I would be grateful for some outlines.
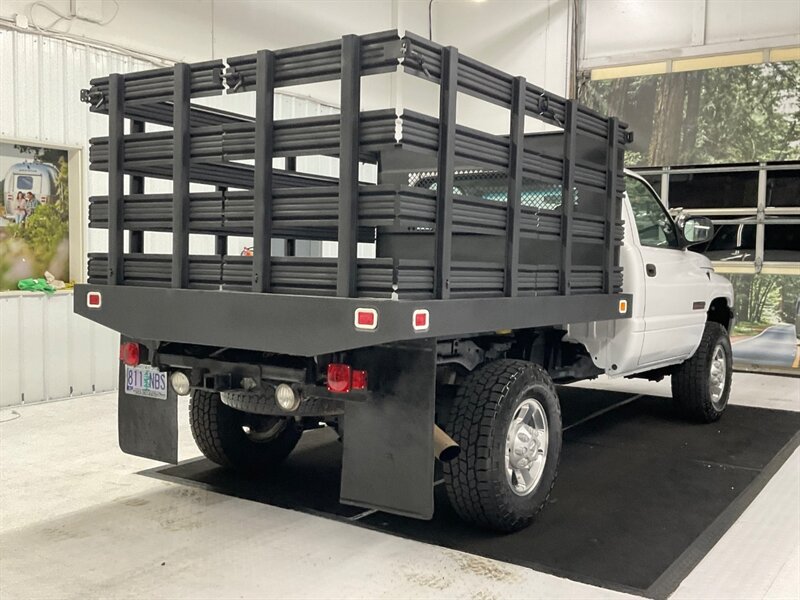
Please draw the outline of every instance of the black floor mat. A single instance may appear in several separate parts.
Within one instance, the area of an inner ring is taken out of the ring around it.
[[[443,484],[436,487],[436,514],[432,521],[421,521],[380,513],[364,514],[363,510],[338,504],[341,447],[332,431],[310,431],[284,465],[267,479],[249,479],[227,472],[202,459],[148,471],[148,475],[200,485],[228,495],[341,519],[359,518],[354,523],[406,537],[544,571],[593,584],[658,598],[668,596],[735,520],[799,443],[800,413],[731,406],[718,424],[690,425],[675,416],[668,399],[642,397],[583,422],[586,417],[629,400],[631,395],[569,387],[560,389],[566,431],[558,479],[547,506],[530,528],[512,535],[497,535],[478,530],[459,521],[449,506]]]

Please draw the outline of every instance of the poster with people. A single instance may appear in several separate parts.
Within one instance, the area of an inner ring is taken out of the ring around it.
[[[17,290],[19,281],[31,278],[44,278],[48,272],[57,280],[69,281],[69,192],[68,151],[24,144],[0,143],[0,172],[3,200],[0,204],[0,291]]]

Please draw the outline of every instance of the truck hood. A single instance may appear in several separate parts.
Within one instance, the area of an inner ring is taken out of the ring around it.
[[[722,297],[726,298],[730,307],[733,307],[734,296],[733,291],[733,286],[727,278],[715,272],[711,262],[707,257],[698,253],[688,250],[688,256],[696,267],[707,272],[709,281],[709,302],[715,298]]]
[[[688,250],[687,252],[688,256],[697,267],[702,269],[713,270],[712,262],[705,256],[694,251]]]

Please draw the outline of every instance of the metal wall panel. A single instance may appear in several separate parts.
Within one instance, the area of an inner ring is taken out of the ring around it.
[[[0,407],[19,404],[21,397],[21,386],[20,367],[21,363],[20,350],[20,335],[21,329],[20,308],[18,299],[13,296],[0,296]]]
[[[151,68],[153,64],[120,54],[33,34],[0,29],[0,139],[71,147],[82,151],[83,173],[70,173],[82,181],[82,231],[86,252],[105,252],[108,247],[106,230],[89,230],[86,217],[88,196],[107,194],[107,175],[86,169],[89,137],[107,135],[107,117],[89,112],[79,98],[79,90],[88,86],[90,78]],[[117,387],[117,361],[118,334],[72,313],[72,294],[63,292],[50,297],[36,294],[0,293],[0,407],[27,403],[112,390]],[[336,108],[305,98],[281,94],[276,100],[276,115],[278,119],[338,112]],[[206,99],[203,103],[251,115],[255,113],[253,94],[238,94],[230,97]],[[323,157],[304,157],[298,161],[298,168],[309,172],[335,176],[338,172],[337,160]],[[171,252],[171,234],[147,232],[145,240],[147,252]],[[213,239],[208,236],[192,236],[191,247],[193,254],[213,253]],[[147,180],[147,192],[171,192],[171,182]],[[321,243],[299,244],[300,254],[320,255]],[[240,238],[239,246],[252,245],[252,239]],[[241,251],[232,239],[231,254]],[[81,263],[85,274],[86,256]]]
[[[73,294],[69,292],[60,292],[52,296],[40,294],[4,293],[0,296],[0,406],[4,407],[87,394],[96,391],[110,391],[116,388],[118,334],[108,329],[76,315],[72,312]]]
[[[43,298],[42,346],[43,372],[48,375],[44,381],[45,392],[44,397],[55,398],[71,396],[70,371],[70,362],[67,350],[69,346],[69,322],[73,319],[72,308],[72,294],[60,294],[49,298]]]

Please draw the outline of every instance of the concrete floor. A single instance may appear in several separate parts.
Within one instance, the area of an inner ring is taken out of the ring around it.
[[[153,461],[127,456],[116,449],[116,396],[108,394],[0,410],[0,599],[26,598],[410,598],[445,597],[487,600],[498,598],[622,598],[621,594],[530,570],[337,522],[141,476],[135,473],[154,466]],[[747,510],[675,592],[674,598],[800,598],[800,453],[796,451]],[[800,410],[800,380],[736,373],[732,403]],[[585,386],[668,396],[668,383],[598,381]],[[183,417],[181,460],[198,455]]]

